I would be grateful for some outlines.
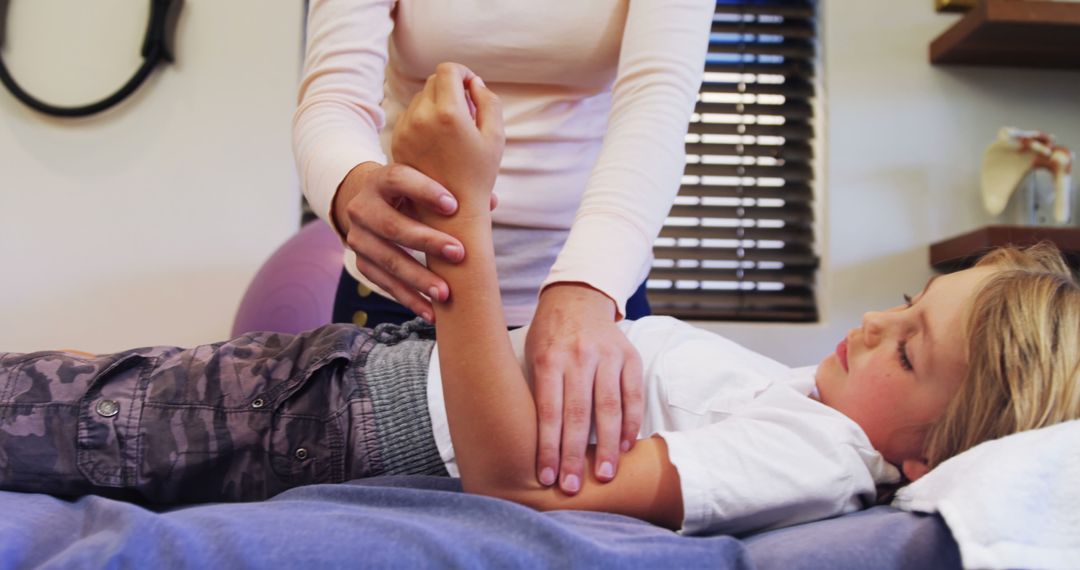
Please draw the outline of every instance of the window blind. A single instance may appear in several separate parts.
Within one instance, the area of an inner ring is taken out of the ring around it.
[[[818,258],[814,249],[813,212],[813,106],[816,51],[816,9],[814,0],[717,0],[702,86],[686,139],[687,162],[680,191],[654,247],[655,260],[646,286],[654,313],[703,320],[817,321],[814,284]]]

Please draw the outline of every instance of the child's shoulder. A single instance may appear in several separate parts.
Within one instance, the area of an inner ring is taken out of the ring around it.
[[[620,326],[644,359],[649,352],[668,360],[680,361],[689,366],[702,366],[708,368],[739,369],[775,379],[784,377],[791,368],[779,362],[743,346],[721,335],[698,326],[667,316],[650,316],[634,321],[623,321]]]
[[[652,315],[635,320],[626,319],[618,323],[627,336],[638,335],[678,334],[685,335],[705,335],[720,336],[707,330],[670,316]]]
[[[636,343],[638,339],[643,340],[654,340],[662,338],[670,343],[677,344],[701,343],[721,347],[735,352],[749,354],[771,362],[775,361],[740,344],[718,333],[703,327],[683,321],[673,317],[652,315],[636,320],[626,320],[619,322],[620,326],[631,341]]]

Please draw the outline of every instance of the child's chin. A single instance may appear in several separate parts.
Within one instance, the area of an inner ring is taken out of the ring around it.
[[[832,354],[823,359],[815,372],[814,380],[820,394],[823,389],[828,390],[841,377],[845,374],[837,356]]]

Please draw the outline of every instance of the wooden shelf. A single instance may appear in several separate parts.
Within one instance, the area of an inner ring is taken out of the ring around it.
[[[1017,226],[1003,225],[990,225],[955,237],[931,244],[929,253],[931,266],[938,271],[947,272],[958,270],[970,266],[980,255],[997,246],[1010,245],[1025,246],[1034,244],[1044,240],[1054,243],[1066,256],[1071,266],[1075,268],[1080,267],[1080,228],[1070,227]]]
[[[1068,69],[1080,69],[1080,3],[1043,0],[980,0],[982,1],[930,44],[930,62],[936,65],[950,64]]]

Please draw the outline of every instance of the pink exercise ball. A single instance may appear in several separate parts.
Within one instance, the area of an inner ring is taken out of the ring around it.
[[[233,323],[232,337],[254,331],[267,331],[297,333],[331,322],[335,294],[343,267],[343,245],[325,222],[318,220],[307,224],[273,253],[256,274],[243,297]]]

